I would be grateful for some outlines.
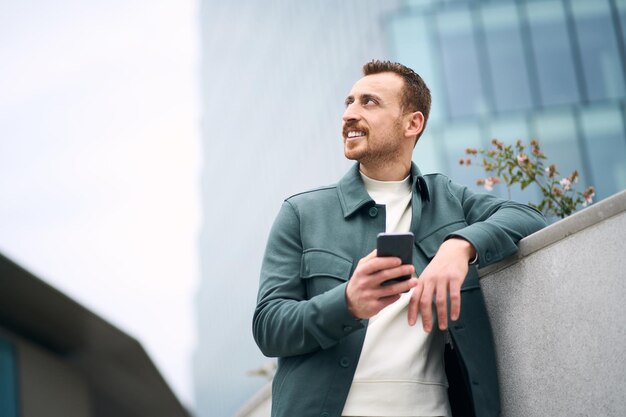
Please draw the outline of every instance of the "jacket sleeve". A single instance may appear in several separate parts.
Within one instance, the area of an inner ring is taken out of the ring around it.
[[[449,189],[453,196],[458,199],[462,206],[465,218],[468,226],[453,233],[447,237],[459,236],[469,241],[474,247],[478,254],[478,262],[480,267],[495,263],[517,252],[517,243],[523,238],[539,230],[547,225],[546,219],[540,212],[529,206],[509,200],[502,199],[489,194],[475,193],[464,186],[449,182]]]
[[[300,271],[303,251],[300,233],[300,223],[297,212],[290,202],[286,200],[283,204],[270,233],[262,265],[257,303],[253,318],[253,332],[256,343],[266,356],[284,357],[304,354],[334,346],[343,337],[363,327],[361,321],[353,317],[348,310],[345,297],[346,282],[320,295],[307,299],[306,285],[301,278]]]

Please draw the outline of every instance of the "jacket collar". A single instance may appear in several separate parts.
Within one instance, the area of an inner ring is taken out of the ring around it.
[[[338,193],[344,216],[345,219],[365,205],[374,201],[367,192],[359,171],[359,164],[357,161],[353,166],[344,176],[339,182],[337,186]],[[413,193],[419,192],[423,201],[430,201],[428,187],[416,164],[412,161],[411,166],[412,187]]]

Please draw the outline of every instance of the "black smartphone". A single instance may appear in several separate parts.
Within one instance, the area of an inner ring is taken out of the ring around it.
[[[410,232],[406,233],[381,233],[377,235],[377,256],[382,257],[394,256],[400,258],[403,264],[412,264],[413,262],[412,258],[414,241],[414,237],[413,233]],[[406,275],[400,277],[388,280],[382,283],[383,286],[386,285],[407,280],[412,276]]]

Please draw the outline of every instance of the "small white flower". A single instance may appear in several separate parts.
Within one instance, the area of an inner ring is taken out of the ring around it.
[[[569,178],[564,178],[560,181],[560,185],[564,188],[563,189],[567,191],[568,190],[571,188],[571,184],[572,184]]]
[[[494,185],[500,183],[499,178],[495,177],[488,177],[487,179],[486,177],[484,184],[484,188],[488,191],[492,191]]]

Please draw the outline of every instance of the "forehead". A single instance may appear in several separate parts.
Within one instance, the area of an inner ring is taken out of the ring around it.
[[[400,94],[403,87],[403,79],[397,74],[390,72],[386,72],[376,74],[368,75],[362,78],[355,83],[350,92],[350,96],[357,97],[364,94],[373,94],[389,101],[400,98]]]

